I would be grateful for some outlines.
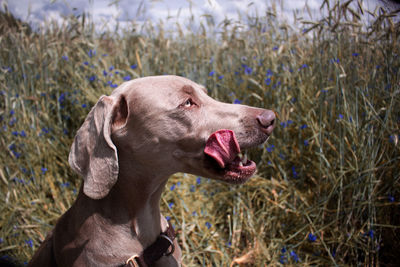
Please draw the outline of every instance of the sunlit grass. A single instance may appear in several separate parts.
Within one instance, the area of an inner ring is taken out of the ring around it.
[[[123,34],[107,32],[100,36],[93,33],[93,24],[71,16],[64,25],[37,32],[31,31],[16,21],[14,29],[2,19],[0,42],[0,147],[2,151],[0,171],[0,252],[21,262],[27,261],[61,214],[65,212],[74,200],[81,181],[68,166],[67,159],[72,139],[84,118],[101,94],[108,94],[125,80],[151,75],[174,74],[184,76],[207,86],[211,96],[223,101],[273,109],[278,113],[279,121],[272,138],[262,147],[250,153],[258,162],[258,174],[243,186],[232,186],[185,174],[175,174],[169,181],[162,199],[163,214],[175,225],[183,252],[183,263],[187,266],[229,266],[236,258],[236,263],[246,262],[253,266],[276,265],[375,265],[398,262],[397,253],[400,249],[399,185],[400,167],[400,76],[399,25],[392,25],[390,17],[385,14],[376,15],[376,23],[369,29],[362,28],[356,15],[367,11],[351,10],[345,6],[330,4],[329,16],[324,20],[305,25],[305,31],[299,33],[280,23],[272,12],[268,16],[251,19],[246,28],[222,27],[218,33],[207,31],[207,26],[196,32],[178,32],[172,36],[162,28],[166,25],[149,23],[139,32],[126,29]],[[339,20],[346,12],[348,20]]]

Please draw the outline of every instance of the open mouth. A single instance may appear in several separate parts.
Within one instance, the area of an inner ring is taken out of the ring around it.
[[[205,146],[204,152],[210,160],[214,162],[212,165],[214,170],[218,175],[223,177],[225,181],[232,183],[243,183],[249,179],[256,171],[256,163],[248,159],[246,154],[243,155],[240,150],[240,147],[233,131],[222,129],[224,130],[219,130],[210,135]]]

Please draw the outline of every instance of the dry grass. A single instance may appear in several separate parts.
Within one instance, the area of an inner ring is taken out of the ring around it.
[[[125,79],[150,75],[175,74],[187,77],[207,86],[212,96],[221,100],[275,109],[279,117],[279,124],[268,144],[252,152],[252,158],[258,161],[258,173],[247,185],[230,186],[206,179],[179,173],[171,177],[162,199],[162,209],[176,227],[183,252],[185,266],[233,266],[240,264],[255,266],[301,265],[306,266],[399,265],[397,254],[400,249],[399,181],[400,153],[400,76],[399,25],[394,25],[390,16],[378,10],[375,14],[375,23],[368,29],[362,27],[358,16],[366,10],[354,10],[345,4],[325,1],[324,8],[329,9],[328,16],[320,21],[305,24],[307,34],[297,32],[279,22],[272,11],[266,17],[252,18],[245,28],[220,26],[219,33],[207,32],[207,27],[200,27],[198,32],[177,31],[175,37],[168,34],[161,22],[156,25],[149,23],[137,31],[127,30],[121,35],[112,32],[96,35],[91,22],[81,17],[70,17],[63,26],[54,25],[37,33],[3,13],[0,19],[0,149],[0,251],[1,255],[23,262],[27,261],[59,217],[73,202],[81,181],[68,167],[67,158],[73,136],[91,107],[101,94],[107,94]]]

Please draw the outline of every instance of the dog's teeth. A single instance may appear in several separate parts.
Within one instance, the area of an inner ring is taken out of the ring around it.
[[[243,158],[243,154],[241,153],[239,153],[238,156],[241,160]]]
[[[240,160],[239,165],[241,167],[243,167],[243,164]]]
[[[243,163],[247,163],[247,154],[245,154],[242,160]]]

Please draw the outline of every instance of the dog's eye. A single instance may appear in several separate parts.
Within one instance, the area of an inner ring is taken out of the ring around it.
[[[194,104],[193,103],[191,99],[190,99],[186,100],[186,102],[184,103],[184,107],[190,107]]]

